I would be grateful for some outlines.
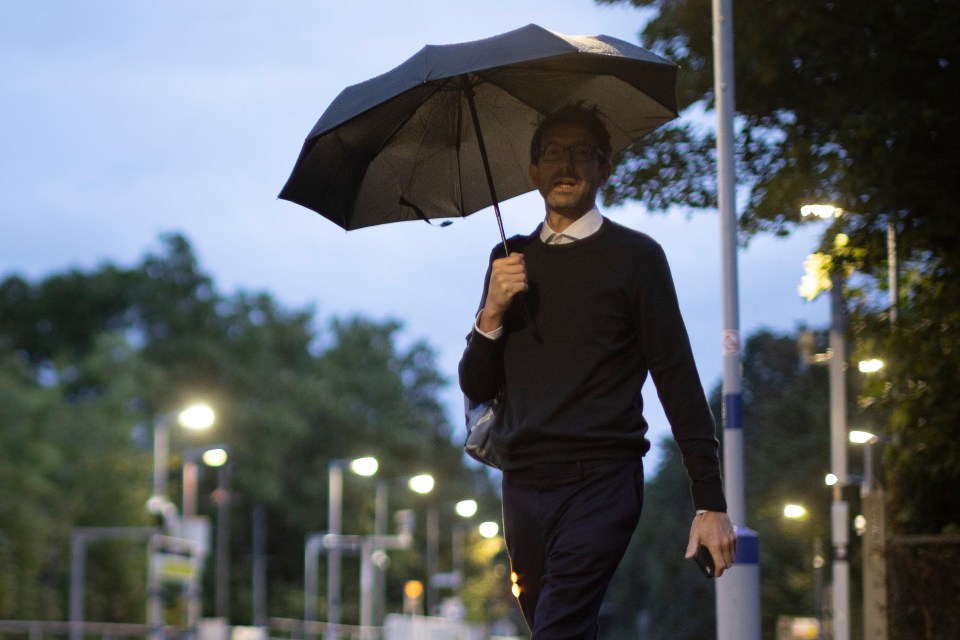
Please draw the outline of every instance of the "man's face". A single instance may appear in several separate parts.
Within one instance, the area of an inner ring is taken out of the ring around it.
[[[557,125],[545,131],[541,143],[543,149],[553,145],[561,148],[562,152],[557,159],[540,158],[529,167],[530,176],[545,201],[548,214],[552,213],[574,220],[582,216],[594,206],[598,189],[610,177],[611,167],[608,161],[595,154],[591,159],[577,159],[571,147],[584,146],[595,149],[596,142],[588,129],[578,124],[571,123]]]

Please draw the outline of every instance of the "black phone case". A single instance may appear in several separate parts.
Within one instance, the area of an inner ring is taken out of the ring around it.
[[[707,578],[715,578],[715,567],[712,556],[708,548],[702,545],[698,547],[694,559],[696,563]]]

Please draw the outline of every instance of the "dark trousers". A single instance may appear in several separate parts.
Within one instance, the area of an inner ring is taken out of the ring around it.
[[[502,485],[504,532],[513,572],[517,574],[520,607],[535,640],[594,640],[597,636],[599,611],[606,591],[639,520],[643,501],[643,476],[642,459],[540,465],[529,470],[504,472]]]

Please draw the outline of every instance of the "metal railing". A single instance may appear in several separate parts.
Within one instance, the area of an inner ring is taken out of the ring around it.
[[[336,637],[340,640],[379,640],[382,635],[382,626],[369,627],[341,624],[331,625],[325,622],[317,621],[310,621],[288,618],[269,618],[268,623],[268,634],[271,639],[303,640],[307,638],[321,640],[327,636],[329,631],[335,631]]]

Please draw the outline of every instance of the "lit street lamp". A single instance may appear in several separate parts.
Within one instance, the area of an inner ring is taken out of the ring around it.
[[[412,492],[425,496],[433,490],[435,483],[433,476],[427,473],[412,476],[378,480],[376,486],[374,524],[374,535],[378,537],[386,536],[387,532],[389,489],[391,483],[405,483]],[[373,616],[377,624],[382,624],[385,611],[386,591],[386,581],[384,575],[386,556],[380,548],[373,551],[381,561],[374,563],[373,590],[376,595]]]
[[[871,432],[858,430],[854,430],[849,432],[849,443],[864,446],[864,466],[863,481],[861,487],[861,495],[865,496],[872,491],[874,482],[873,477],[873,445],[879,441],[879,437]]]
[[[169,451],[169,428],[173,417],[169,414],[155,419],[153,427],[154,433],[154,453],[153,496],[165,498],[167,493],[167,482]],[[196,404],[188,407],[175,416],[179,425],[187,429],[194,430],[204,430],[212,426],[215,420],[215,413],[207,404]]]
[[[857,531],[862,537],[862,573],[864,634],[865,638],[887,638],[886,612],[887,608],[886,571],[886,534],[884,494],[882,489],[874,489],[873,456],[873,446],[881,440],[880,436],[866,431],[854,430],[849,433],[850,443],[864,446],[863,466],[864,470],[861,491],[862,514],[858,516]]]
[[[497,522],[489,521],[485,521],[478,526],[478,531],[483,538],[488,539],[492,539],[499,535],[499,525]]]
[[[342,535],[343,487],[343,471],[346,466],[355,474],[368,477],[376,474],[379,465],[377,459],[369,456],[348,460],[340,459],[330,461],[328,471],[329,490],[328,519],[328,534],[334,539]],[[327,552],[328,568],[328,613],[327,640],[333,640],[337,638],[340,621],[341,603],[341,577],[342,551],[335,545]],[[313,619],[313,615],[305,617],[309,620]]]
[[[217,617],[224,620],[228,620],[229,600],[229,545],[230,495],[229,482],[232,465],[227,465],[228,459],[228,450],[224,447],[216,447],[205,450],[202,456],[204,464],[217,469],[217,488],[214,494],[214,502],[217,506],[216,527],[215,558],[215,613]]]
[[[788,504],[784,506],[783,513],[784,517],[790,519],[799,520],[806,519],[809,514],[806,508],[801,505],[795,504]]]
[[[823,638],[823,568],[825,564],[822,541],[818,535],[813,541],[813,556],[812,565],[814,572],[814,591],[815,613],[817,624],[817,638]],[[786,504],[783,510],[783,514],[786,519],[793,521],[806,521],[810,513],[804,506],[797,504]]]
[[[889,320],[891,327],[895,326],[898,317],[899,295],[899,287],[897,249],[897,238],[895,222],[893,216],[888,216],[887,223],[887,247],[889,306]],[[842,208],[828,204],[810,204],[800,207],[802,217],[815,217],[823,219],[836,218],[840,217],[844,212]]]
[[[849,506],[843,496],[842,489],[847,483],[847,449],[845,360],[846,354],[844,331],[845,311],[843,297],[843,273],[834,267],[829,273],[829,282],[824,282],[816,273],[825,265],[809,260],[806,265],[808,272],[801,284],[800,295],[811,300],[824,288],[829,288],[830,298],[829,356],[827,360],[829,384],[830,460],[830,472],[825,482],[833,488],[833,498],[831,506],[831,542],[833,549],[832,577],[833,633],[834,640],[850,640],[849,594],[849,565],[847,554],[849,539]],[[834,244],[840,249],[846,242],[846,237],[839,233]]]
[[[881,370],[884,366],[884,362],[881,360],[873,357],[872,359],[864,360],[858,362],[858,370],[862,373],[875,373]]]
[[[427,514],[427,559],[426,576],[427,580],[426,599],[426,613],[430,616],[437,605],[437,588],[442,587],[458,589],[462,581],[463,573],[464,541],[465,532],[459,522],[451,527],[451,556],[452,568],[449,573],[441,573],[438,569],[439,560],[440,506],[450,509],[450,502],[440,505],[434,504],[429,507]],[[453,504],[453,512],[464,520],[474,516],[479,508],[477,502],[472,499],[464,499]]]

